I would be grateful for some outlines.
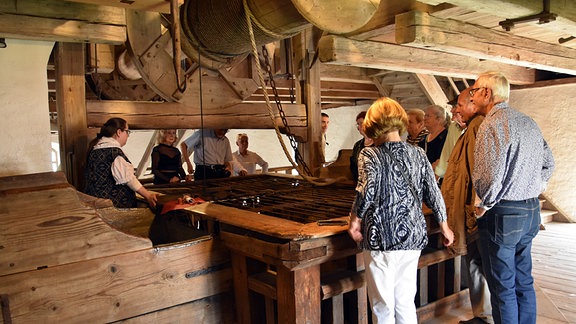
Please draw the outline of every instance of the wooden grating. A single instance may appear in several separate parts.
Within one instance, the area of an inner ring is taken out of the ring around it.
[[[316,186],[297,178],[266,175],[256,175],[258,176],[236,177],[219,180],[210,180],[205,182],[199,181],[177,185],[151,187],[151,190],[166,194],[160,201],[167,201],[186,194],[216,203],[216,204],[289,220],[305,224],[348,215],[355,196],[354,185],[338,183],[327,186]]]

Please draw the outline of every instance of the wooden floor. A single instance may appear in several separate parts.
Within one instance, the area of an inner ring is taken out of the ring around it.
[[[576,323],[576,224],[558,223],[553,222],[545,224],[546,229],[540,232],[533,242],[532,257],[533,255],[533,275],[535,279],[535,283],[540,287],[542,292],[556,307],[568,323]]]
[[[537,295],[537,302],[538,324],[576,323],[576,224],[560,223],[552,222],[545,225],[546,229],[541,231],[533,242],[532,254],[533,258],[533,275],[535,279],[535,287]],[[461,320],[470,319],[472,315],[469,303],[448,313],[427,322],[424,324],[454,324]]]

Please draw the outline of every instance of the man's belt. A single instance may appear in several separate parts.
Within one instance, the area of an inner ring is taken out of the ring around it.
[[[221,170],[226,168],[226,166],[221,164],[215,164],[211,165],[198,165],[195,167],[200,168],[206,168],[214,170]]]

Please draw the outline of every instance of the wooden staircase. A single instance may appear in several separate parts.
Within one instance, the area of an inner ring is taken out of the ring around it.
[[[562,216],[554,205],[547,200],[545,196],[541,194],[539,198],[541,210],[541,222],[540,229],[545,231],[545,224],[555,221],[562,221]]]

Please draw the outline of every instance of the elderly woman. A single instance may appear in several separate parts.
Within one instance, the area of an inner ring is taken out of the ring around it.
[[[177,183],[186,178],[185,172],[182,166],[182,160],[181,153],[178,148],[174,147],[177,140],[176,131],[175,129],[158,130],[157,139],[158,145],[154,147],[151,154],[152,162],[152,172],[154,176],[153,184],[158,184]]]
[[[422,210],[422,200],[431,208],[445,238],[444,245],[451,245],[453,241],[453,234],[446,222],[446,209],[431,166],[422,150],[402,141],[400,135],[406,128],[407,116],[403,108],[391,98],[381,98],[374,103],[367,112],[363,125],[366,135],[374,140],[374,145],[363,149],[359,157],[359,175],[355,199],[350,215],[349,235],[362,247],[365,264],[368,294],[372,309],[374,323],[417,323],[416,308],[414,302],[417,286],[417,265],[421,251],[428,243],[426,223]]]
[[[408,120],[407,127],[408,133],[407,142],[413,145],[419,145],[419,143],[423,143],[424,139],[428,133],[428,131],[425,126],[424,121],[425,114],[423,110],[419,109],[408,109],[407,112]]]
[[[136,207],[136,192],[143,196],[153,208],[156,205],[157,197],[144,188],[135,175],[133,166],[123,151],[121,147],[125,145],[128,139],[130,132],[128,128],[128,124],[123,118],[111,118],[102,126],[100,131],[95,139],[91,141],[89,148],[86,169],[86,184],[85,193],[100,198],[110,199],[113,203],[115,207],[124,208],[129,208]]]
[[[439,161],[443,147],[447,137],[447,125],[450,120],[445,109],[441,106],[437,105],[431,105],[426,108],[424,121],[425,125],[429,132],[424,142],[424,148],[427,157],[434,169],[439,162]]]

